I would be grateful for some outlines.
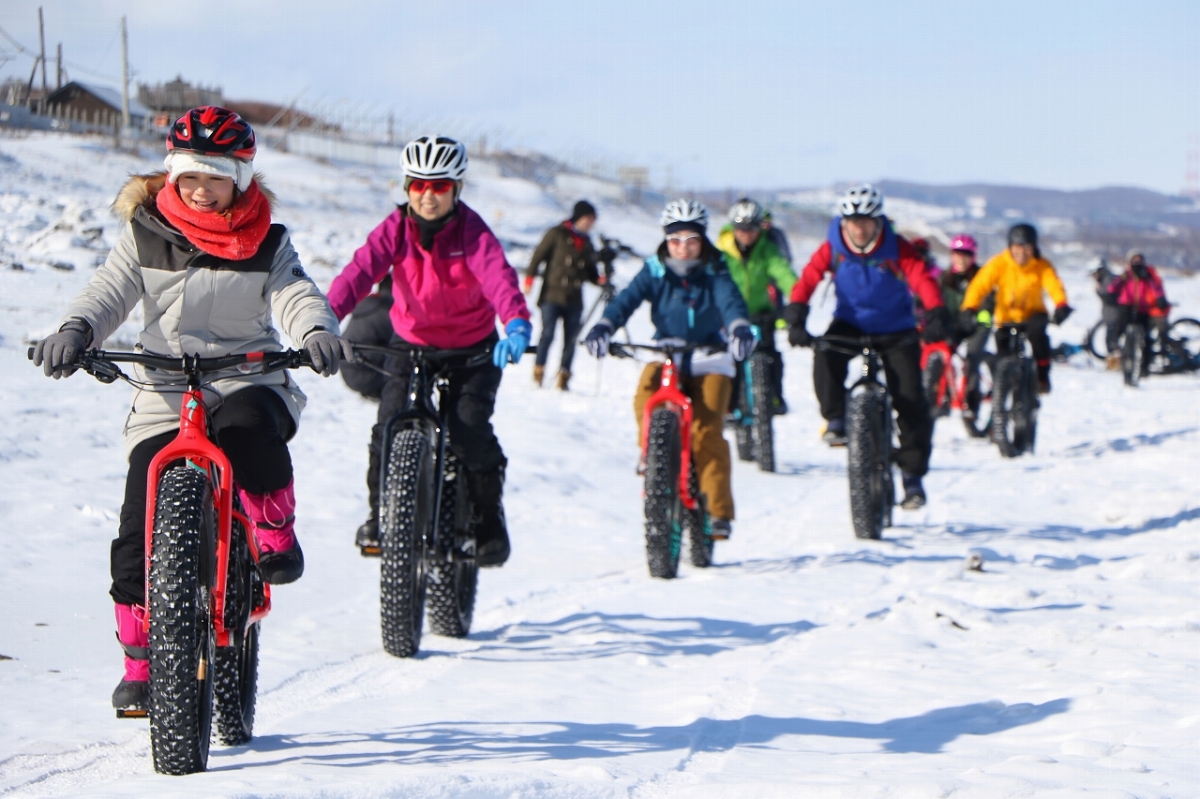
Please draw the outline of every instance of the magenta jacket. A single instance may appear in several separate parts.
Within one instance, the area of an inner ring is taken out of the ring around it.
[[[417,225],[401,207],[387,217],[368,237],[330,287],[327,298],[340,321],[391,271],[394,302],[390,314],[393,328],[402,339],[413,344],[444,349],[461,348],[476,344],[495,332],[495,318],[498,314],[505,325],[515,318],[530,319],[530,314],[520,289],[516,270],[509,264],[496,237],[478,214],[460,201],[455,218],[434,236],[432,254],[420,248]]]

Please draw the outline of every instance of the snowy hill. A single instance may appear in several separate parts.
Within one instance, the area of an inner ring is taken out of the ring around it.
[[[81,376],[50,382],[25,360],[26,341],[54,329],[64,307],[118,236],[106,207],[128,173],[156,169],[159,156],[133,157],[78,138],[0,139],[0,396],[4,413],[0,450],[0,691],[0,797],[512,797],[806,796],[835,797],[1186,797],[1200,795],[1200,581],[1200,421],[1197,377],[1151,378],[1135,391],[1081,356],[1057,368],[1040,420],[1038,454],[1006,462],[952,419],[938,424],[927,508],[902,514],[881,543],[854,540],[848,516],[845,453],[820,444],[809,351],[786,351],[789,415],[776,420],[778,475],[735,464],[736,530],[708,571],[684,568],[675,582],[646,576],[631,400],[639,365],[580,356],[572,394],[534,389],[528,359],[505,373],[495,423],[510,460],[506,505],[515,548],[509,565],[482,573],[473,634],[463,641],[426,635],[419,658],[399,661],[382,653],[378,627],[378,562],[359,557],[351,539],[365,512],[365,445],[375,409],[335,379],[297,374],[311,401],[292,449],[297,471],[298,529],[310,565],[302,581],[275,591],[275,610],[264,624],[257,738],[245,748],[214,748],[207,773],[177,779],[152,773],[146,723],[114,720],[108,697],[121,672],[106,575],[125,473],[120,435],[130,391]],[[258,160],[307,267],[324,286],[389,209],[391,175],[321,164],[266,150]],[[577,199],[479,170],[464,196],[513,248],[513,262]],[[602,200],[599,228],[646,252],[659,241],[655,214]],[[1053,338],[1078,341],[1099,312],[1081,259],[1059,261],[1077,313]],[[1200,315],[1200,283],[1169,276],[1166,290],[1188,315]],[[970,549],[984,552],[984,572],[963,570]],[[809,325],[822,330],[833,307],[828,296]],[[114,339],[128,345],[137,326],[131,321]],[[634,337],[648,335],[644,313],[631,327]],[[619,262],[625,280],[639,265]]]

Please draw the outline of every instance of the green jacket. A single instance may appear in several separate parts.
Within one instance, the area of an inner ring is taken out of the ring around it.
[[[788,297],[797,278],[788,260],[767,235],[761,235],[745,261],[738,247],[731,226],[725,226],[719,235],[716,245],[725,254],[730,276],[741,291],[751,315],[769,314],[775,311],[768,292],[769,283],[774,281],[781,296]]]

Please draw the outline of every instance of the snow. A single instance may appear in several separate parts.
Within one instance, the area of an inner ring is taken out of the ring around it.
[[[778,475],[735,462],[736,531],[709,571],[682,567],[680,580],[656,581],[646,576],[631,400],[639,364],[578,356],[572,394],[534,389],[527,361],[507,372],[494,420],[510,461],[506,506],[515,550],[509,565],[482,573],[473,633],[464,641],[425,635],[420,656],[404,661],[383,654],[378,636],[377,561],[362,559],[350,542],[365,511],[365,445],[375,409],[335,379],[298,374],[311,402],[292,448],[307,572],[298,584],[279,588],[264,628],[256,739],[246,747],[213,747],[208,773],[179,778],[153,774],[146,722],[115,720],[108,698],[120,675],[120,652],[113,640],[107,561],[121,500],[125,467],[120,436],[130,392],[80,376],[51,383],[26,361],[27,339],[47,333],[118,233],[106,207],[128,173],[155,169],[159,156],[119,154],[83,139],[47,135],[0,139],[0,400],[5,411],[0,437],[0,607],[0,751],[0,795],[7,797],[524,797],[797,796],[838,797],[1184,797],[1200,795],[1200,624],[1197,378],[1151,378],[1135,391],[1081,356],[1055,368],[1035,455],[1003,461],[993,447],[966,437],[956,419],[939,421],[925,510],[903,513],[881,543],[855,540],[848,520],[845,454],[820,444],[809,351],[786,350],[788,415],[776,421]],[[388,210],[392,176],[265,151],[259,160],[305,262],[323,286]],[[577,199],[492,174],[473,182],[465,195],[519,255]],[[602,200],[599,228],[648,252],[658,240],[654,216]],[[1082,263],[1060,263],[1078,312],[1057,335],[1077,342],[1098,312]],[[1168,276],[1167,291],[1192,316],[1200,309],[1198,281]],[[824,329],[832,298],[813,310],[812,330]],[[983,555],[983,572],[964,568],[970,553]],[[131,321],[114,339],[127,346],[137,326]],[[618,265],[626,280],[638,264],[626,259]],[[644,314],[631,333],[647,335]]]

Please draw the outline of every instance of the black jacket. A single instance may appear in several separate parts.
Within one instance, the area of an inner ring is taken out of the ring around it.
[[[577,307],[583,306],[581,285],[585,282],[598,283],[597,256],[588,234],[574,233],[565,222],[549,230],[534,252],[526,272],[527,279],[537,277],[543,263],[547,263],[542,287],[538,300],[538,306],[546,303]]]

